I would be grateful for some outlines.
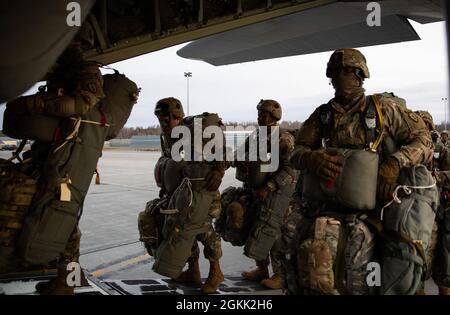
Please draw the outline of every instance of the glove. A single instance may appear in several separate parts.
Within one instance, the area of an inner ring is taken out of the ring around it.
[[[255,191],[254,194],[257,199],[262,200],[262,201],[266,199],[270,192],[266,187],[264,187]]]
[[[380,167],[378,174],[378,181],[377,185],[378,189],[377,191],[378,197],[381,201],[390,201],[393,197],[392,195],[397,185],[397,180],[400,173],[400,167],[399,163],[395,158],[389,157]]]
[[[217,170],[211,170],[213,171],[209,172],[206,178],[206,189],[210,191],[216,191],[219,187],[221,183],[222,179],[222,175],[223,176],[221,172]]]
[[[328,152],[324,150],[316,150],[309,153],[307,157],[306,166],[309,171],[313,172],[322,179],[326,181],[334,179],[339,175],[342,170],[343,165],[341,160],[339,156],[334,152]]]

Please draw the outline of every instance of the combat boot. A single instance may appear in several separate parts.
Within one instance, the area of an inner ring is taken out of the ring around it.
[[[188,269],[182,272],[178,278],[176,280],[177,282],[184,283],[192,283],[199,287],[201,286],[201,276],[199,266],[199,262],[198,258],[189,258],[188,263]]]
[[[264,286],[271,289],[281,289],[282,285],[282,282],[281,277],[279,273],[274,273],[273,276],[267,279],[262,280],[261,283]]]
[[[202,292],[206,294],[210,294],[216,292],[216,291],[220,285],[224,280],[224,276],[222,272],[220,267],[219,260],[210,260],[210,269],[208,277],[206,281],[202,287]]]
[[[261,281],[265,279],[268,279],[269,277],[268,263],[264,262],[256,262],[257,268],[250,271],[246,271],[242,273],[243,278],[244,278],[251,281]]]
[[[49,281],[44,281],[37,283],[35,288],[37,293],[45,295],[48,294],[52,295],[51,291],[54,290],[58,291],[53,295],[66,295],[66,294],[62,293],[57,293],[62,290],[61,288],[61,284],[65,284],[64,287],[68,288],[75,289],[66,285],[66,281],[67,273],[60,271],[63,267],[58,268],[58,273],[57,277],[52,279]],[[82,287],[90,285],[85,275],[83,270],[81,270],[80,279],[80,286]],[[71,290],[67,289],[68,293]],[[71,293],[67,294],[68,295],[71,295]]]
[[[449,287],[445,287],[439,286],[439,295],[450,295],[450,289]]]
[[[49,281],[43,282],[39,282],[36,286],[36,292],[42,295],[74,295],[74,288],[67,285],[67,279],[68,272],[62,267],[58,269],[57,277]]]

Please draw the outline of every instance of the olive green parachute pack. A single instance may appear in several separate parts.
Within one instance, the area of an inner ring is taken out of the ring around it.
[[[295,171],[289,168],[278,171],[274,179],[278,187],[278,190],[269,194],[265,200],[261,201],[250,231],[249,236],[244,247],[244,254],[250,258],[257,260],[265,260],[276,241],[280,237],[282,220],[285,212],[289,205],[290,199],[295,190],[297,175]]]
[[[381,210],[379,219],[372,210],[355,214],[322,213],[320,217],[314,219],[297,212],[292,213],[283,225],[283,251],[285,255],[282,261],[284,272],[284,283],[289,294],[415,294],[423,279],[435,215],[438,205],[438,192],[430,173],[423,164],[402,169],[398,182],[402,194],[396,192],[396,198]],[[370,285],[368,278],[371,269],[368,263],[378,263],[380,267],[379,283]]]
[[[171,196],[168,204],[168,208],[161,211],[166,214],[165,223],[163,227],[163,240],[156,252],[155,262],[152,269],[157,273],[177,279],[191,254],[191,250],[194,242],[197,235],[206,232],[209,228],[211,221],[209,214],[211,206],[215,198],[216,192],[206,190],[205,186],[206,184],[205,178],[212,168],[204,163],[187,164],[183,169],[183,180]]]
[[[438,213],[437,220],[439,224],[436,249],[433,254],[434,254],[433,260],[432,271],[433,279],[437,285],[445,287],[450,287],[450,209],[448,200],[441,201],[446,204]]]
[[[330,148],[329,150],[337,152],[342,159],[343,163],[342,171],[332,184],[319,179],[315,174],[305,171],[304,175],[303,196],[312,200],[324,201],[323,202],[332,200],[346,207],[353,209],[370,210],[375,208],[376,204],[377,181],[379,157],[377,153],[367,150],[337,149]]]
[[[427,265],[427,254],[431,240],[434,221],[439,204],[439,193],[432,176],[425,166],[418,165],[402,169],[398,181],[404,195],[399,199],[402,203],[394,202],[382,210],[381,218],[383,227],[382,233],[383,239],[381,251],[381,294],[415,294],[425,274],[427,268],[432,268]]]
[[[55,139],[52,143],[43,142],[49,138],[29,137],[37,140],[31,148],[38,150],[41,146],[48,147],[48,152],[39,173],[37,189],[23,222],[23,227],[16,243],[16,254],[27,263],[35,264],[46,263],[55,259],[64,249],[69,237],[78,221],[84,200],[89,188],[98,160],[102,153],[104,141],[113,138],[123,126],[136,102],[139,91],[135,83],[119,73],[104,75],[104,90],[107,96],[82,117],[61,118],[52,117],[59,120],[57,130],[48,133]]]
[[[197,235],[207,232],[212,223],[212,212],[216,212],[217,192],[206,190],[206,177],[214,168],[214,163],[193,161],[182,164],[176,164],[171,167],[171,161],[162,161],[160,168],[163,172],[155,169],[155,176],[160,176],[162,187],[171,193],[166,209],[160,209],[160,213],[166,215],[162,232],[162,240],[157,249],[155,255],[154,271],[165,276],[176,278],[181,274],[182,270],[191,254],[192,247]],[[189,129],[193,138],[194,134],[194,129],[199,127],[197,123],[201,122],[202,126],[199,130],[203,132],[209,126],[222,127],[221,119],[217,114],[205,112],[199,115],[186,117],[183,121],[183,125]],[[194,141],[192,137],[190,150],[194,153]],[[203,150],[206,140],[201,143],[201,149]]]

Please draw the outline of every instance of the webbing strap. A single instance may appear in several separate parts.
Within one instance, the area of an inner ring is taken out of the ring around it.
[[[344,280],[346,278],[345,257],[345,250],[347,246],[347,241],[349,233],[348,225],[342,223],[339,228],[339,236],[336,255],[335,264],[335,268],[334,272],[335,274],[335,283],[336,287],[341,294],[346,294],[347,292]]]
[[[9,162],[14,161],[12,160],[16,159],[20,162],[23,162],[21,158],[20,159],[20,154],[25,146],[28,140],[29,139],[23,139],[18,147],[14,153],[13,153],[12,157],[7,160]]]
[[[371,95],[371,98],[375,106],[376,111],[378,115],[380,126],[380,130],[379,135],[375,142],[372,145],[370,149],[375,153],[382,140],[385,130],[384,118],[382,112],[381,105],[378,99],[375,95]]]
[[[410,195],[412,194],[413,190],[426,189],[430,189],[436,186],[436,180],[433,176],[433,184],[426,186],[416,186],[402,185],[398,185],[395,189],[392,195],[393,199],[383,206],[380,213],[380,220],[382,221],[383,219],[384,209],[388,207],[395,202],[396,203],[400,204],[402,202],[400,198],[398,198],[398,193],[401,188],[405,193],[405,194]]]
[[[319,240],[325,240],[325,230],[327,223],[327,218],[325,217],[319,217],[321,218],[317,218],[315,224],[314,239]]]

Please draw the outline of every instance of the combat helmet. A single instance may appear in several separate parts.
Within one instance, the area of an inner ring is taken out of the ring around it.
[[[327,64],[326,75],[327,77],[331,78],[337,73],[344,67],[351,67],[360,70],[356,73],[363,79],[370,77],[369,70],[367,66],[366,59],[362,53],[358,50],[350,48],[342,48],[344,49],[339,49],[333,52]]]
[[[270,113],[277,121],[281,119],[282,115],[282,111],[281,106],[277,101],[273,100],[267,100],[261,99],[257,106],[257,110],[261,110]]]
[[[93,28],[91,24],[87,21],[85,21],[79,29],[74,38],[74,40],[76,40],[80,41],[83,48],[84,49],[89,49],[94,47],[95,37],[95,33]]]
[[[183,109],[181,102],[177,99],[172,97],[167,97],[169,98],[164,98],[160,100],[157,102],[155,107],[154,114],[157,116],[168,116],[172,118],[184,118],[185,115]]]
[[[433,121],[433,119],[430,113],[427,111],[425,111],[419,110],[415,112],[418,116],[422,118],[422,119],[425,123],[427,126],[429,130],[435,130],[435,125]]]

